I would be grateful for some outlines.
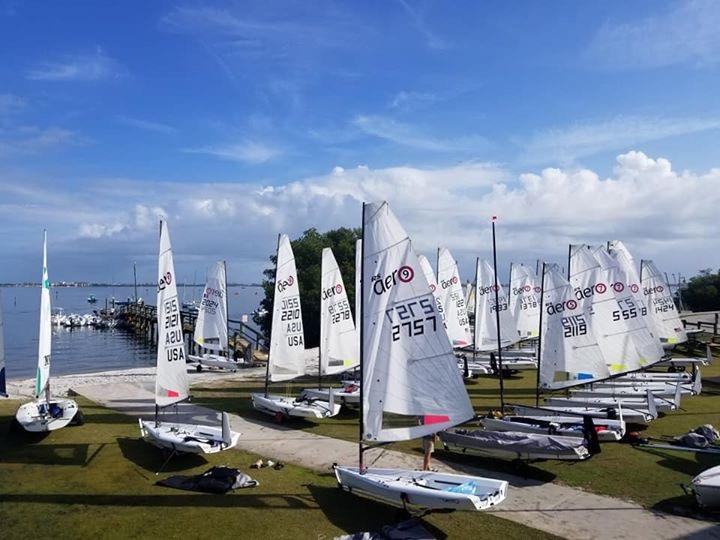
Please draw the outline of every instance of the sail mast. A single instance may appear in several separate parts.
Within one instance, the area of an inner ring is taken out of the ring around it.
[[[500,328],[499,283],[498,283],[496,243],[495,226],[496,216],[493,216],[492,221],[493,260],[494,270],[494,282],[495,302],[497,341],[498,362],[500,389],[501,410],[504,410],[504,381],[502,355],[501,332]]]
[[[359,447],[359,471],[362,475],[364,471],[363,449],[364,415],[364,396],[363,389],[365,385],[363,365],[364,365],[364,322],[361,318],[359,322],[360,349],[359,362],[359,379],[360,383],[359,394],[359,403],[360,407],[359,416],[359,435],[358,439]],[[360,299],[359,304],[361,316],[365,313],[364,303],[365,299],[364,289],[365,285],[364,273],[365,255],[365,217],[366,205],[363,201],[362,210],[361,254],[360,257]]]
[[[268,394],[270,361],[271,363],[272,343],[268,348],[268,354],[266,366],[265,386],[264,393],[266,398]],[[274,283],[274,293],[273,298],[277,294],[278,266],[278,260],[280,244],[281,234],[278,234],[277,248],[276,253],[276,263]],[[278,330],[271,327],[271,343],[272,341],[272,333]],[[273,307],[273,320],[274,318],[274,305]],[[274,298],[273,303],[276,302]]]
[[[537,367],[536,382],[536,407],[539,406],[540,382],[541,365],[542,357],[541,353],[542,349],[542,327],[543,321],[544,301],[545,279],[545,270],[546,264],[543,260],[542,267],[540,299],[540,312],[539,316],[538,339]]]

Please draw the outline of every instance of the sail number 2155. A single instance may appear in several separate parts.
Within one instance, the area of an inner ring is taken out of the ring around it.
[[[429,298],[422,298],[418,300],[411,300],[397,304],[387,309],[385,313],[391,323],[397,323],[392,325],[392,341],[399,341],[403,336],[412,337],[424,334],[426,330],[434,332],[437,330],[437,320],[433,301]]]

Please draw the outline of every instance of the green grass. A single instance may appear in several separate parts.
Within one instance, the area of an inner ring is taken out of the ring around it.
[[[330,538],[344,533],[378,529],[387,524],[396,522],[396,509],[340,491],[332,474],[319,474],[290,464],[280,471],[269,469],[253,470],[248,466],[259,457],[234,450],[206,457],[188,456],[175,458],[160,478],[170,474],[196,474],[215,464],[225,464],[239,468],[260,481],[260,487],[238,491],[224,496],[186,492],[155,486],[155,472],[163,462],[160,452],[140,440],[136,420],[79,398],[86,420],[86,425],[68,427],[39,438],[22,433],[6,434],[20,401],[0,400],[0,528],[3,538],[199,538]],[[551,537],[543,533],[485,513],[434,514],[425,520],[426,526],[441,537],[460,538],[482,535],[527,539]]]
[[[523,465],[512,464],[505,461],[463,456],[439,450],[435,457],[448,462],[473,463],[487,469],[509,472],[546,481],[552,481],[602,494],[633,500],[647,507],[676,512],[690,512],[694,507],[694,498],[685,495],[679,485],[688,484],[691,478],[707,468],[720,464],[719,456],[679,452],[641,450],[622,443],[602,444],[602,453],[585,462],[569,462],[549,461]],[[683,399],[681,411],[672,412],[652,423],[642,436],[680,435],[701,424],[710,423],[720,428],[720,385],[705,384],[702,395]],[[218,383],[193,387],[194,402],[268,422],[269,417],[254,410],[249,399],[250,392],[263,391],[259,384]],[[291,425],[310,432],[356,442],[358,430],[357,414],[344,410],[335,418],[317,421],[293,421]],[[498,379],[489,376],[479,378],[467,383],[466,387],[476,411],[482,414],[499,407]],[[505,380],[506,401],[512,403],[534,403],[535,372],[524,372]],[[317,384],[313,378],[304,381],[272,385],[271,392],[297,395],[302,388]],[[419,464],[421,459],[419,440],[393,444],[393,449],[417,453]],[[703,377],[720,376],[720,360],[716,358],[713,366],[703,369]]]

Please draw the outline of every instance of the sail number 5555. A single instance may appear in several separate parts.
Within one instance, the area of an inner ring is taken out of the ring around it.
[[[386,315],[391,323],[396,323],[391,326],[392,334],[392,341],[399,341],[403,336],[412,337],[424,334],[427,328],[428,333],[437,331],[437,320],[435,312],[435,307],[431,298],[423,298],[418,300],[411,300],[404,303],[399,303],[386,310]]]

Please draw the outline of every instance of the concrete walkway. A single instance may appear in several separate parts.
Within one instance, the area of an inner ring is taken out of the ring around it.
[[[438,467],[449,472],[460,472],[505,479],[511,484],[506,501],[491,511],[498,516],[566,538],[599,539],[649,538],[653,539],[696,538],[720,539],[720,525],[712,523],[647,510],[636,504],[551,483],[543,483],[497,472],[454,464],[450,466],[434,460]],[[357,464],[357,445],[350,442],[316,435],[271,423],[264,423],[231,415],[232,429],[242,433],[238,449],[327,473],[333,463],[352,465]],[[151,383],[119,383],[74,387],[76,392],[99,404],[126,414],[148,418],[154,414],[153,387]],[[421,464],[421,456],[377,448],[366,455],[367,465],[415,469]],[[219,412],[191,404],[182,404],[179,408],[181,421],[219,424]]]

